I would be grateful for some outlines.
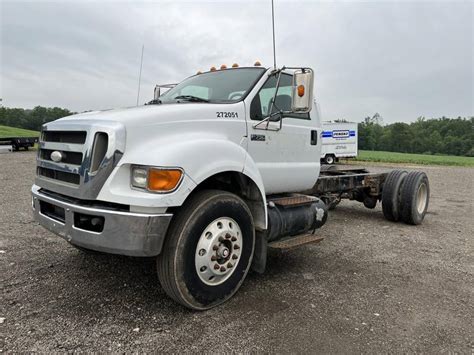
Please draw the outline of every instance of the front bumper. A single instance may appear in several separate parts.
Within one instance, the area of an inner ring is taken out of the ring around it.
[[[173,214],[147,214],[126,212],[109,209],[96,208],[73,203],[43,194],[38,186],[33,184],[32,189],[34,217],[37,222],[50,231],[60,236],[72,244],[90,249],[109,253],[133,256],[157,256],[161,251],[164,240],[171,219]],[[88,216],[98,218],[104,223],[100,232],[78,228],[77,216]],[[53,215],[44,213],[44,206],[59,212],[59,218]]]

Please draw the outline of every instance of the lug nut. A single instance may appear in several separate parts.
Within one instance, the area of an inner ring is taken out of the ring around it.
[[[227,265],[228,268],[232,268],[233,266],[233,264],[229,262]]]
[[[238,258],[238,257],[235,253],[233,256],[232,254],[232,259],[234,259],[234,260]]]
[[[236,250],[240,249],[240,246],[236,244],[235,246],[234,244],[234,249]]]
[[[218,246],[216,245],[214,245],[213,248],[214,251],[217,251],[218,250]]]
[[[231,238],[231,235],[230,234],[226,234],[225,238],[227,239]]]
[[[237,241],[237,239],[234,235],[231,239],[232,243],[233,242]]]
[[[217,264],[215,264],[214,267],[215,270],[217,270],[221,267]]]
[[[211,261],[216,261],[217,259],[218,258],[214,255],[211,256]]]
[[[223,242],[224,240],[224,238],[222,236],[218,238],[219,242]]]
[[[221,268],[220,266],[220,271],[222,272],[226,271],[226,269],[223,265]]]

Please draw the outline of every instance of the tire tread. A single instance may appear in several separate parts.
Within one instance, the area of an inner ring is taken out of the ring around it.
[[[400,219],[399,210],[399,206],[400,200],[398,195],[396,199],[393,194],[399,194],[404,183],[406,178],[407,172],[404,170],[392,170],[388,175],[383,187],[382,198],[382,210],[385,218],[390,221],[396,222]]]
[[[178,247],[179,235],[186,227],[186,225],[195,211],[201,206],[209,200],[218,197],[222,198],[229,197],[234,198],[238,196],[228,192],[220,190],[203,190],[190,197],[189,201],[186,202],[177,213],[168,231],[162,252],[157,256],[157,274],[162,287],[168,295],[170,297],[177,302],[189,308],[198,309],[205,309],[203,308],[198,308],[186,300],[181,294],[176,281],[176,270],[174,264],[174,255]]]

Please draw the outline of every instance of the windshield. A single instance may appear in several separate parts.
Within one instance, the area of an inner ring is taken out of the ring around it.
[[[158,98],[163,103],[167,102],[190,101],[225,103],[237,102],[248,93],[266,69],[263,68],[242,68],[238,69],[231,69],[208,72],[193,76],[185,80]]]

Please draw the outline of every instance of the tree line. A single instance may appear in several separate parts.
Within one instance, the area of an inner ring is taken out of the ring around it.
[[[0,105],[0,125],[8,126],[38,131],[40,131],[43,124],[72,114],[74,113],[69,110],[57,107],[50,108],[38,106],[33,109],[12,108],[2,107]]]
[[[399,122],[387,125],[383,125],[383,119],[378,113],[371,117],[366,117],[363,122],[358,124],[359,142],[359,149],[364,150],[391,151],[396,152],[430,154],[440,154],[466,156],[474,156],[474,117],[464,118],[443,118],[428,119],[421,117],[414,122],[408,124]],[[50,108],[38,106],[33,109],[9,108],[0,106],[0,125],[40,131],[42,124],[73,114],[70,110],[56,107]]]
[[[379,114],[376,114],[372,117],[366,117],[363,122],[358,124],[359,141],[359,149],[363,150],[386,151],[410,153],[448,155],[469,156],[474,156],[474,117],[464,118],[450,118],[444,117],[432,119],[427,119],[423,117],[419,117],[416,121],[408,124],[400,122],[387,125],[383,125],[383,120]]]

